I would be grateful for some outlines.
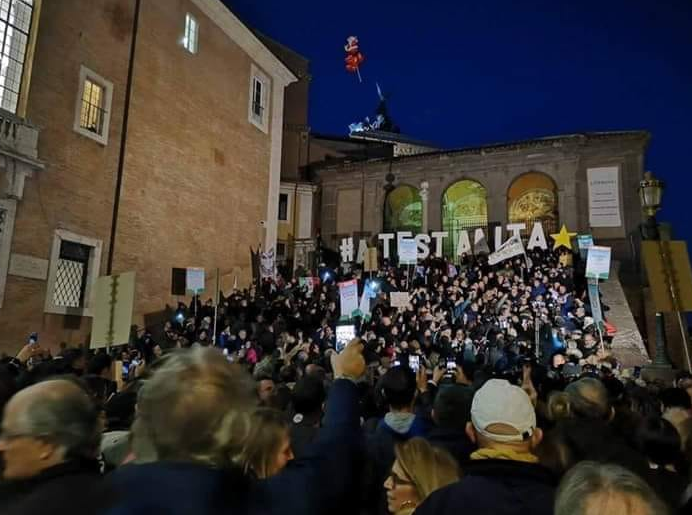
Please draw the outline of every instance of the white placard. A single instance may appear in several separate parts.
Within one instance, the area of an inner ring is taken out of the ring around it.
[[[618,167],[587,168],[587,177],[589,193],[589,222],[591,227],[622,227],[620,204],[619,185],[619,171]]]
[[[399,264],[402,265],[413,265],[417,264],[418,251],[417,250],[417,243],[415,239],[410,238],[403,238],[399,240],[398,250]]]
[[[191,292],[195,294],[203,292],[205,288],[205,272],[204,268],[186,268],[186,290]]]
[[[600,279],[607,280],[609,277],[611,258],[611,247],[593,246],[588,249],[586,272],[586,278]]]
[[[343,282],[338,284],[340,293],[341,317],[351,318],[353,312],[358,309],[359,305],[358,292],[358,284],[357,280]]]
[[[408,292],[390,292],[390,303],[391,307],[401,308],[405,308],[409,305],[410,301],[409,294]]]

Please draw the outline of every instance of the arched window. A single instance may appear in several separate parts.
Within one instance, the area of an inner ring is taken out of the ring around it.
[[[415,235],[421,232],[422,224],[422,203],[420,195],[417,189],[408,185],[400,185],[388,193],[385,199],[384,214],[384,232],[410,231]]]
[[[557,186],[549,176],[538,172],[529,172],[518,177],[511,185],[508,192],[508,223],[526,223],[526,233],[530,235],[534,222],[542,222],[545,232],[557,232],[559,221]]]
[[[464,230],[473,230],[480,227],[486,230],[488,225],[487,204],[487,193],[486,188],[476,181],[468,180],[461,180],[448,187],[443,195],[442,204],[443,231],[448,231],[448,237],[445,241],[443,253],[447,256],[454,256],[457,248],[459,231]]]

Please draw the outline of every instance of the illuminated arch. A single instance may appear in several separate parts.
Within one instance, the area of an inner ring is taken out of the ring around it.
[[[420,233],[422,228],[422,201],[418,189],[408,185],[404,184],[397,187],[388,193],[385,199],[384,206],[384,232],[411,231],[414,235]]]
[[[542,222],[546,231],[556,231],[559,223],[558,196],[557,184],[548,175],[538,172],[528,172],[515,179],[509,187],[507,198],[508,219],[509,223],[525,223],[529,233],[535,221]]]
[[[454,256],[457,248],[459,230],[469,230],[481,227],[485,230],[488,225],[487,202],[487,190],[483,185],[476,181],[465,179],[454,183],[445,190],[442,200],[442,230],[448,232],[449,236],[445,241],[444,253],[448,256]]]

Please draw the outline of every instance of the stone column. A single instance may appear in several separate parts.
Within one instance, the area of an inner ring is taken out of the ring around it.
[[[426,181],[422,181],[420,185],[419,194],[421,198],[422,204],[422,222],[421,233],[428,233],[428,210],[429,188],[429,183]]]

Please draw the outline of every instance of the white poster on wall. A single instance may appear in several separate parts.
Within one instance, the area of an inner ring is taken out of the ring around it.
[[[615,166],[612,167],[607,167],[591,168],[587,169],[587,177],[589,193],[589,221],[591,227],[622,227],[619,188],[619,168]]]

